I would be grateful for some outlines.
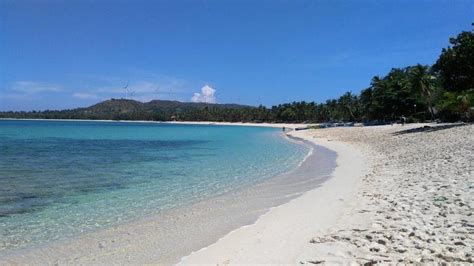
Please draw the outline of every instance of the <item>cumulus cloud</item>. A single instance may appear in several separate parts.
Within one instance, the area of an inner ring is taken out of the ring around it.
[[[73,93],[72,97],[79,99],[98,99],[99,97],[95,94],[90,93],[86,93],[76,92],[77,93]]]
[[[197,102],[212,103],[216,103],[216,95],[215,97],[216,90],[209,86],[210,85],[206,85],[201,88],[201,93],[194,93],[194,94],[191,99],[192,102]]]

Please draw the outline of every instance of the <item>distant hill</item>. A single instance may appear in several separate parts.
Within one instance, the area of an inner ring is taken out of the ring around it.
[[[245,120],[245,113],[256,109],[256,107],[234,104],[219,104],[201,103],[185,102],[162,100],[153,100],[149,102],[142,102],[129,99],[111,99],[96,104],[86,108],[81,108],[62,110],[53,110],[22,112],[0,112],[0,118],[32,118],[55,119],[82,119],[105,120],[143,120],[166,121],[174,120],[195,121],[238,121]]]

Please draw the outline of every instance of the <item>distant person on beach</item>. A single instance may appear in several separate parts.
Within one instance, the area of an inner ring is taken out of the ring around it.
[[[404,126],[406,122],[406,118],[403,116],[401,116],[401,122],[402,126]]]
[[[282,130],[285,131],[286,129],[287,128],[283,127]]]

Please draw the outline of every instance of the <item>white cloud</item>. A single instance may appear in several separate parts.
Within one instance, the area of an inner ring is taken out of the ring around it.
[[[62,86],[42,82],[28,81],[17,81],[11,83],[7,86],[2,89],[4,91],[0,93],[0,98],[4,99],[21,100],[36,100],[44,94],[59,92],[63,90]]]
[[[72,97],[80,99],[98,99],[99,97],[95,94],[90,93],[86,93],[76,92],[77,93],[73,93]]]
[[[61,87],[57,85],[44,83],[40,82],[26,81],[16,81],[18,82],[14,82],[10,87],[10,90],[22,93],[29,94],[33,94],[43,92],[57,92],[62,91]]]
[[[216,103],[216,99],[215,92],[217,91],[208,85],[206,85],[201,88],[201,93],[194,93],[194,94],[191,99],[192,102],[197,102],[212,103]]]
[[[189,91],[186,91],[184,83],[173,81],[168,82],[166,81],[160,81],[141,80],[137,81],[133,81],[129,82],[127,88],[125,88],[126,82],[121,86],[111,86],[96,88],[94,94],[95,92],[99,95],[110,97],[127,97],[127,98],[145,102],[156,99],[176,99],[176,96],[182,94],[189,93]]]
[[[88,75],[73,75],[77,80],[77,77],[81,78],[78,87],[74,88],[61,85],[37,81],[26,80],[22,80],[9,83],[4,87],[0,87],[0,100],[6,99],[11,100],[23,100],[36,101],[41,98],[44,99],[49,99],[53,96],[60,94],[63,97],[72,97],[68,99],[91,100],[99,100],[111,98],[126,98],[145,102],[156,99],[167,100],[182,100],[192,91],[188,89],[187,82],[177,78],[147,73],[139,73],[128,81],[122,77],[112,77]],[[128,84],[127,89],[123,88]]]

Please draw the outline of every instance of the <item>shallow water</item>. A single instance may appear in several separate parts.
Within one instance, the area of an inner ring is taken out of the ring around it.
[[[182,125],[146,123],[47,121],[0,121],[0,250],[32,246],[151,216],[163,211],[183,206],[255,183],[294,169],[310,151],[309,147],[283,138],[279,129],[252,127]]]

